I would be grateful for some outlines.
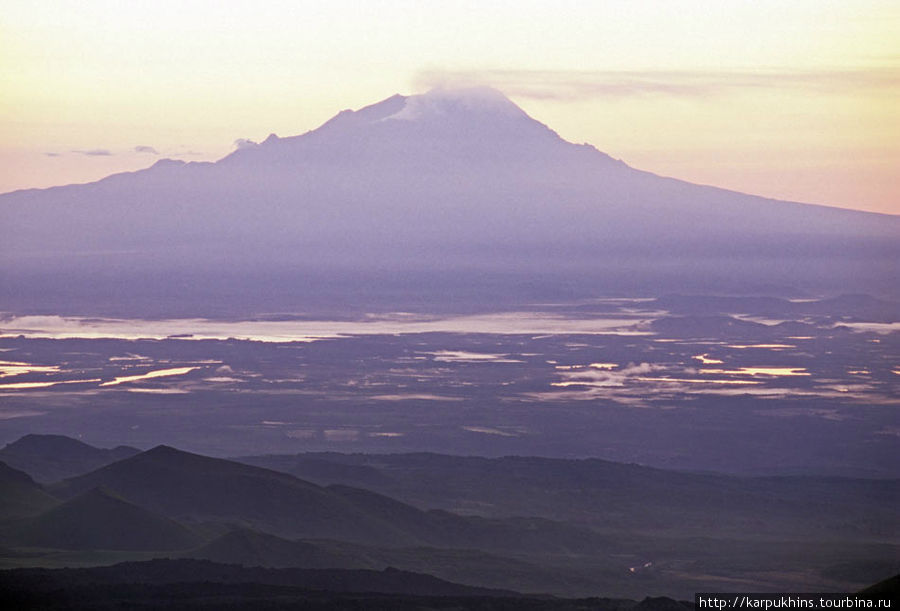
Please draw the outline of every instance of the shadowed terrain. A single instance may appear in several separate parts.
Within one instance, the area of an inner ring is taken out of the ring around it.
[[[897,481],[815,477],[757,478],[672,472],[595,460],[559,460],[517,457],[493,459],[426,454],[376,455],[317,454],[242,458],[303,474],[319,484],[281,472],[161,446],[48,486],[51,496],[25,474],[7,468],[19,494],[4,497],[5,518],[0,525],[0,566],[90,566],[156,558],[190,558],[251,567],[384,570],[393,567],[473,586],[569,596],[610,595],[635,598],[651,593],[684,598],[696,591],[742,586],[766,590],[853,589],[897,571]],[[17,447],[47,447],[37,435],[18,442]]]

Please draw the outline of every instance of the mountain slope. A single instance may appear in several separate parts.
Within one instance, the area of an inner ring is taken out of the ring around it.
[[[724,475],[684,473],[594,459],[573,460],[532,457],[479,458],[424,453],[379,455],[324,453],[246,457],[238,460],[263,467],[280,470],[322,484],[343,484],[373,490],[419,507],[430,507],[497,518],[524,514],[585,524],[598,528],[622,528],[650,531],[674,530],[702,535],[726,532],[770,536],[775,533],[795,537],[861,537],[877,540],[897,540],[899,519],[900,481],[810,477],[740,477]]]
[[[301,541],[291,541],[246,529],[239,528],[220,536],[196,549],[183,553],[183,557],[207,560],[219,563],[276,568],[285,567],[314,568],[374,568],[368,564],[348,554],[333,552],[309,542]]]
[[[0,519],[19,517],[36,514],[49,508],[59,502],[49,495],[25,473],[8,466],[0,461]]]
[[[388,569],[383,571],[355,570],[246,568],[201,560],[185,559],[173,560],[160,559],[143,562],[128,562],[106,567],[70,569],[20,569],[0,573],[0,578],[4,591],[10,590],[13,583],[42,590],[49,584],[54,584],[50,590],[88,584],[97,587],[113,584],[172,585],[182,583],[212,583],[222,587],[228,584],[252,584],[289,587],[332,592],[389,593],[440,596],[518,596],[513,592],[465,586],[445,581],[428,575]]]
[[[289,541],[269,535],[243,529],[238,529],[221,536],[199,548],[178,554],[184,558],[202,559],[224,564],[237,564],[248,567],[287,568],[358,568],[380,570],[390,567],[425,573],[454,582],[468,585],[524,591],[552,592],[557,595],[589,595],[609,590],[610,576],[598,571],[567,571],[555,566],[541,566],[538,558],[530,559],[538,564],[470,549],[444,549],[427,547],[405,548],[380,548],[336,541]]]
[[[25,522],[17,531],[15,537],[17,543],[33,546],[60,549],[83,550],[97,549],[134,551],[138,550],[159,551],[185,549],[195,546],[201,542],[201,538],[175,521],[162,517],[126,501],[101,488],[95,488],[48,511]]]
[[[360,265],[451,266],[474,264],[510,269],[539,264],[558,267],[606,262],[611,254],[671,261],[681,258],[784,259],[781,272],[796,275],[825,270],[808,256],[853,258],[884,259],[897,254],[900,217],[776,201],[661,177],[631,168],[588,145],[573,145],[530,117],[497,91],[482,89],[450,91],[438,89],[419,96],[395,96],[355,112],[345,111],[312,132],[288,138],[271,136],[259,145],[243,147],[216,163],[185,163],[168,160],[140,172],[115,175],[92,184],[15,192],[0,197],[0,262],[40,266],[79,253],[88,267],[104,253],[132,263],[180,269],[213,269],[226,262],[233,268]]]
[[[320,487],[284,474],[180,451],[166,446],[158,447],[87,474],[58,483],[51,488],[62,496],[69,497],[99,486],[112,490],[134,503],[171,517],[186,517],[225,521],[239,520],[252,527],[290,537],[331,537],[372,542],[405,541],[411,543],[416,540],[394,524],[382,523],[367,516],[364,510],[344,501]]]

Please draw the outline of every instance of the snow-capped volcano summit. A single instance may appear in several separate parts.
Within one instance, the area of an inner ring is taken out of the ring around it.
[[[469,116],[478,115],[498,121],[503,121],[529,119],[526,113],[496,89],[485,87],[472,87],[474,88],[456,89],[436,88],[424,94],[405,97],[403,109],[381,120],[406,120],[411,121],[434,120],[452,120],[453,116],[465,115]]]
[[[407,121],[425,124],[430,123],[435,124],[460,123],[468,125],[482,121],[503,122],[518,122],[519,126],[525,121],[537,122],[532,119],[519,107],[499,91],[490,87],[446,88],[434,88],[423,94],[404,96],[397,94],[356,111],[348,110],[343,111],[327,123],[351,120],[356,124],[390,121]]]
[[[543,158],[548,163],[547,154],[571,151],[571,146],[545,125],[533,119],[499,91],[485,87],[460,89],[434,89],[424,94],[408,96],[396,95],[358,110],[343,110],[317,129],[299,136],[283,138],[270,136],[259,147],[242,147],[223,161],[228,163],[271,164],[281,165],[305,160],[307,152],[313,155],[334,155],[357,159],[364,157],[404,164],[403,156],[420,160],[441,157],[440,163],[453,165],[456,161],[481,155],[515,158]]]
[[[875,259],[896,257],[900,225],[898,217],[771,200],[662,177],[636,170],[588,145],[568,143],[494,89],[436,89],[422,95],[394,96],[355,111],[342,111],[317,129],[294,137],[271,136],[260,144],[242,147],[216,163],[159,163],[144,171],[115,175],[91,184],[16,192],[0,197],[0,265],[53,265],[56,260],[102,262],[105,254],[160,266],[286,266],[301,265],[486,266],[503,269],[588,267],[613,260],[659,261],[677,273],[692,273],[697,260],[730,262],[773,260],[783,269],[802,276],[806,267],[838,257],[842,266],[854,256],[868,270]]]

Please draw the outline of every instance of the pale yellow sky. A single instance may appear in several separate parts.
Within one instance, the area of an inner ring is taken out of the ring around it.
[[[0,191],[95,180],[112,172],[145,168],[161,156],[213,161],[227,154],[237,138],[263,139],[270,131],[286,137],[315,128],[342,108],[356,108],[398,93],[418,93],[437,83],[475,83],[497,86],[533,116],[574,142],[588,142],[636,167],[689,180],[774,197],[900,214],[900,2],[868,0],[827,1],[621,0],[582,2],[302,2],[155,1],[151,2],[6,0],[0,15]],[[134,147],[150,147],[157,152],[137,152]]]

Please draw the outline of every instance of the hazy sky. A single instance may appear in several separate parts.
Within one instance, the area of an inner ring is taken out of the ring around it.
[[[533,116],[572,141],[588,142],[640,169],[767,196],[900,214],[900,3],[895,0],[759,0],[742,2],[719,0],[617,0],[584,2],[388,1],[351,2],[155,0],[151,2],[5,0],[0,15],[0,191],[94,180],[113,172],[146,167],[162,156],[214,161],[230,151],[236,138],[264,139],[271,131],[286,137],[313,129],[343,108],[356,108],[398,93],[420,93],[435,84],[477,83],[497,86]]]

